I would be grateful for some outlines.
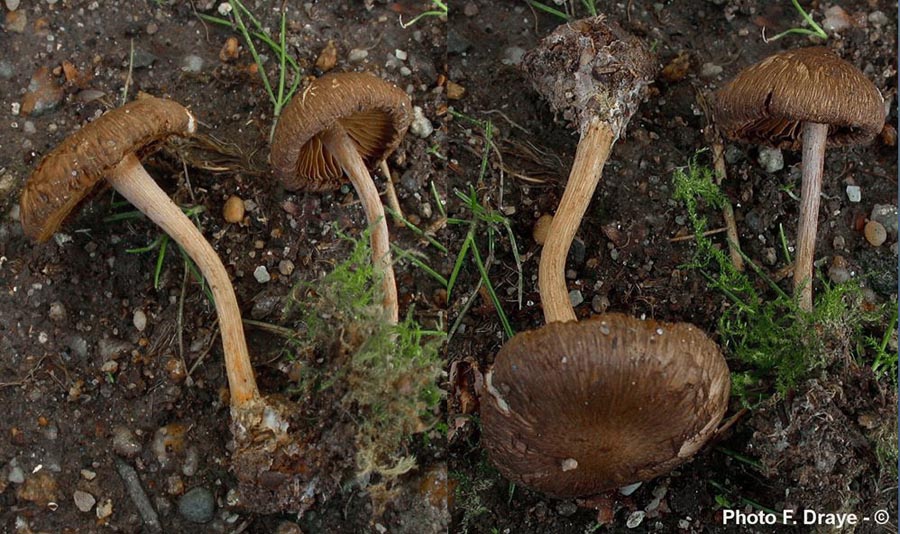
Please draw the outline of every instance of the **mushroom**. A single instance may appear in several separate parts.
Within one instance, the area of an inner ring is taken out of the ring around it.
[[[728,368],[717,346],[695,327],[687,324],[644,321],[620,314],[605,314],[577,323],[563,276],[568,249],[594,190],[612,143],[623,131],[656,71],[653,55],[635,38],[601,16],[561,26],[525,57],[525,66],[536,87],[564,117],[580,124],[581,136],[571,174],[541,255],[538,281],[546,325],[536,330],[518,334],[503,346],[485,377],[481,395],[482,440],[492,462],[506,478],[553,496],[592,496],[623,485],[655,477],[686,461],[712,436],[727,407],[730,384]]]
[[[233,447],[232,465],[239,480],[241,493],[248,504],[264,511],[305,508],[321,489],[310,466],[317,462],[317,452],[302,447],[288,431],[295,408],[277,398],[263,399],[257,387],[244,335],[240,312],[229,276],[216,252],[193,223],[156,183],[141,165],[140,158],[154,142],[172,135],[186,135],[195,132],[196,122],[190,111],[170,100],[147,97],[112,110],[68,137],[42,160],[25,185],[21,198],[21,218],[25,234],[40,242],[48,240],[73,211],[105,178],[112,187],[174,239],[195,263],[209,284],[218,316],[231,400]]]
[[[826,146],[842,146],[868,142],[881,131],[885,118],[884,101],[878,89],[855,67],[824,47],[808,47],[775,54],[743,70],[715,95],[716,119],[721,130],[731,139],[792,150],[802,149],[802,181],[796,257],[793,278],[794,290],[799,292],[800,309],[812,311],[812,278],[816,231]]]
[[[482,439],[496,468],[509,479],[556,497],[584,497],[661,475],[693,456],[714,432],[727,407],[730,384],[729,371],[717,345],[695,327],[684,323],[671,324],[611,313],[578,322],[550,323],[541,328],[517,335],[504,345],[483,380],[488,394],[481,397]]]
[[[374,182],[367,169],[387,157],[398,146],[411,122],[411,103],[406,93],[389,83],[367,73],[340,73],[326,75],[313,81],[299,96],[294,97],[285,109],[276,127],[271,149],[270,160],[279,179],[290,190],[322,191],[338,189],[347,176],[359,195],[371,232],[370,236],[373,261],[383,274],[382,287],[384,307],[390,321],[396,324],[400,314],[384,209]]]
[[[542,45],[525,56],[522,65],[535,87],[566,120],[577,126],[581,136],[567,185],[551,224],[539,265],[539,286],[546,322],[575,320],[569,301],[565,278],[565,263],[568,251],[602,174],[603,167],[615,142],[624,132],[628,122],[643,98],[658,69],[654,55],[636,38],[602,15],[562,25],[542,41]]]
[[[153,143],[171,135],[189,135],[195,131],[196,123],[190,112],[175,101],[146,97],[127,104],[106,114],[69,136],[42,160],[25,185],[20,199],[22,224],[26,235],[39,242],[49,239],[73,211],[104,179],[119,193],[174,239],[194,261],[208,282],[217,310],[233,407],[259,396],[245,341],[239,308],[228,274],[214,250],[193,223],[156,183],[141,165],[140,156]]]

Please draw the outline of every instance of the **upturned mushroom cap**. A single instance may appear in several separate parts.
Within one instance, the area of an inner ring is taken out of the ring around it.
[[[124,157],[133,153],[143,154],[154,143],[172,135],[184,135],[194,133],[196,126],[194,118],[188,110],[174,101],[152,97],[145,97],[108,112],[71,135],[43,158],[25,185],[20,199],[21,221],[26,235],[40,243],[49,239],[80,202],[90,194],[107,173],[121,162]]]
[[[730,385],[728,368],[716,344],[695,327],[684,323],[672,324],[634,318],[621,314],[606,314],[581,322],[551,323],[535,331],[520,333],[503,346],[486,378],[481,400],[484,444],[494,464],[506,478],[548,494],[561,497],[587,496],[663,474],[691,457],[713,434],[727,407]]]
[[[885,119],[884,101],[878,89],[856,67],[840,58],[826,47],[810,47],[782,52],[769,57],[743,70],[730,82],[715,94],[716,121],[720,130],[731,139],[795,150],[801,147],[802,122],[812,122],[829,125],[828,145],[833,146],[863,143],[869,141],[882,130]]]
[[[285,109],[277,125],[271,148],[270,160],[280,181],[290,190],[324,191],[338,189],[344,181],[342,168],[337,161],[326,149],[317,135],[336,124],[341,125],[354,142],[367,166],[371,166],[391,153],[399,144],[412,121],[412,106],[407,94],[395,86],[368,73],[339,73],[326,75],[313,81],[302,93],[294,97]]]
[[[601,15],[561,25],[541,41],[540,45],[527,53],[523,59],[522,67],[532,80],[534,88],[548,100],[553,108],[583,133],[592,118],[598,118],[610,124],[616,138],[620,137],[646,93],[648,84],[652,82],[658,70],[655,55],[636,37],[623,30],[619,25]]]

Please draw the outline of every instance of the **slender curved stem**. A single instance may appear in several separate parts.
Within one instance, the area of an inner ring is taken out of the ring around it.
[[[124,197],[175,240],[195,263],[207,281],[214,298],[222,339],[224,356],[230,391],[232,409],[260,397],[258,391],[243,331],[241,315],[229,276],[216,252],[193,223],[146,172],[137,157],[129,154],[108,176],[108,180],[118,193]]]
[[[802,310],[812,311],[813,307],[813,267],[819,207],[828,127],[824,124],[807,122],[803,124],[802,163],[802,176],[800,218],[798,227],[797,248],[793,280],[795,293],[799,290],[799,305]]]
[[[383,275],[382,284],[383,304],[389,320],[396,325],[399,319],[399,308],[397,291],[391,256],[388,229],[384,208],[373,180],[354,143],[341,126],[337,124],[319,135],[324,146],[336,159],[348,176],[360,199],[369,225],[373,261]]]
[[[546,322],[577,321],[576,315],[570,301],[565,280],[565,265],[569,249],[602,174],[603,168],[615,139],[615,135],[607,123],[595,119],[587,128],[579,142],[569,179],[556,213],[551,224],[548,237],[542,250],[539,268],[539,290]]]

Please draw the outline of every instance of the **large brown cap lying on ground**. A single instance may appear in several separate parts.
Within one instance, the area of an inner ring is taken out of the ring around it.
[[[641,40],[625,31],[617,24],[601,15],[560,25],[523,58],[522,67],[529,76],[536,90],[548,100],[553,108],[582,133],[594,117],[609,123],[616,137],[620,137],[658,71],[656,57]]]
[[[325,148],[317,135],[336,124],[341,125],[357,146],[364,161],[369,167],[389,155],[399,144],[412,120],[412,107],[408,95],[397,87],[368,73],[340,73],[326,75],[314,81],[301,93],[293,97],[280,118],[276,128],[271,150],[270,160],[279,179],[288,189],[318,191],[338,189],[344,181],[342,169],[336,160]]]
[[[20,200],[21,221],[26,235],[40,242],[45,241],[53,235],[76,206],[88,195],[110,170],[120,163],[126,155],[139,153],[149,145],[171,135],[183,135],[193,133],[196,127],[194,118],[187,109],[174,101],[152,97],[144,97],[109,112],[69,136],[42,160],[25,185]]]
[[[824,47],[809,47],[777,53],[743,70],[715,95],[716,119],[719,128],[728,138],[787,149],[800,149],[802,122],[814,122],[828,125],[828,145],[835,146],[862,143],[870,140],[882,130],[885,119],[884,101],[878,89],[854,66]]]
[[[581,322],[551,323],[538,330],[518,334],[502,347],[486,380],[481,398],[484,445],[497,468],[506,478],[553,496],[565,497],[586,496],[658,476],[690,458],[713,434],[727,407],[730,387],[729,371],[719,349],[704,333],[690,325],[641,320],[621,314],[606,314]]]

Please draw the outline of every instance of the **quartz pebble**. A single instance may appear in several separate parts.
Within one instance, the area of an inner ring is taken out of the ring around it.
[[[846,194],[849,201],[853,203],[857,203],[861,201],[861,190],[859,186],[855,185],[848,185],[846,188]]]
[[[73,499],[77,508],[82,512],[89,512],[93,508],[96,503],[95,497],[89,493],[81,490],[76,490],[73,495]]]
[[[133,314],[133,325],[139,332],[143,332],[146,328],[147,324],[147,318],[145,312],[139,309],[136,309]]]
[[[569,296],[570,302],[573,307],[578,306],[584,302],[584,298],[582,292],[576,289],[569,292]]]
[[[271,276],[265,266],[258,266],[254,271],[253,275],[257,282],[261,283],[266,283],[271,280]]]

